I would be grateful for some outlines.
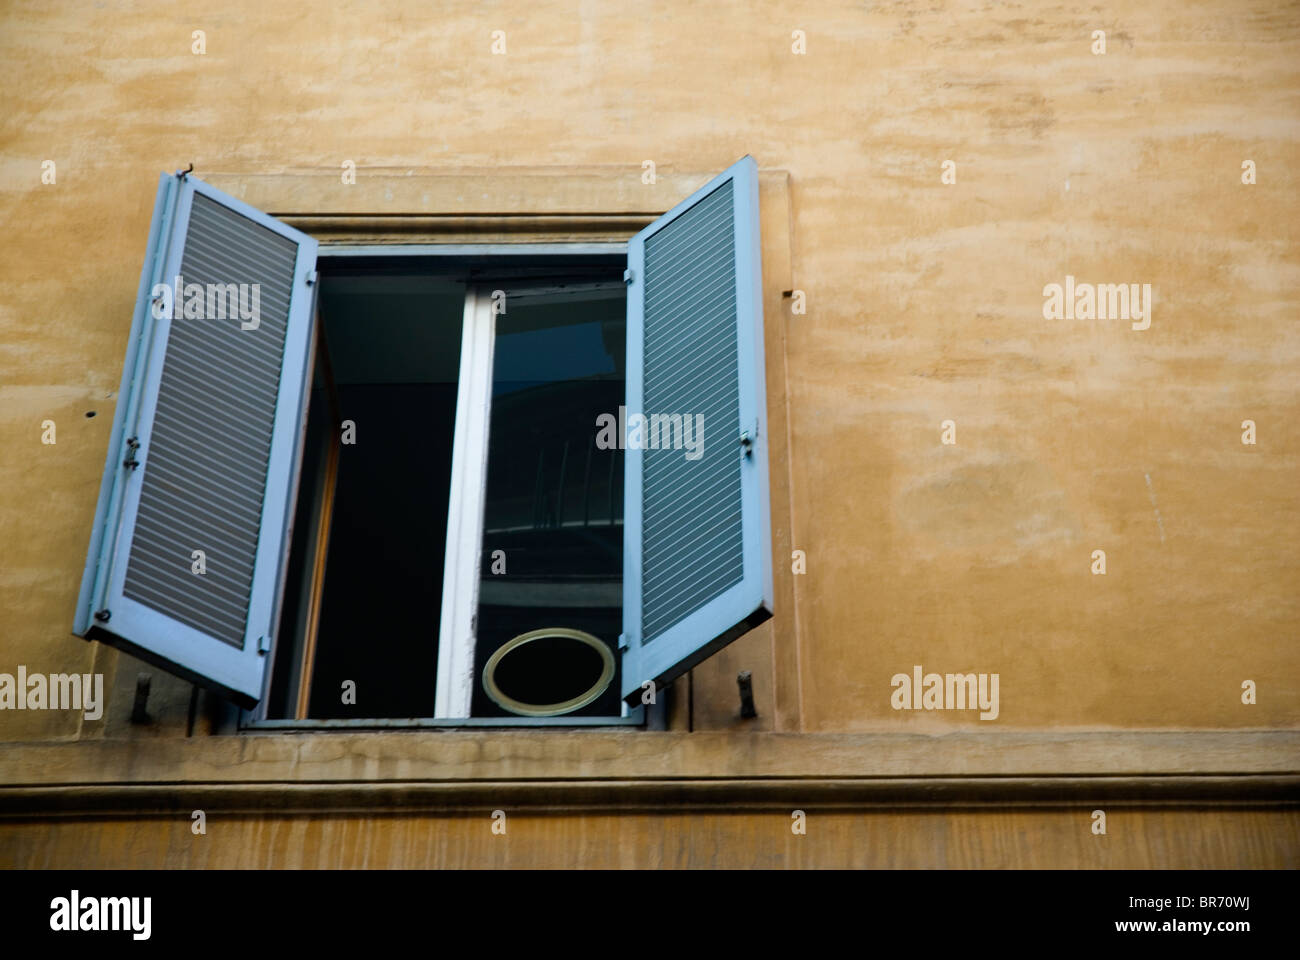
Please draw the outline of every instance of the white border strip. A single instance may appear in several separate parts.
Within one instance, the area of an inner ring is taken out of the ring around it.
[[[435,708],[435,719],[469,718],[474,678],[475,630],[485,501],[495,322],[490,294],[471,287],[466,293],[455,426],[442,601]]]

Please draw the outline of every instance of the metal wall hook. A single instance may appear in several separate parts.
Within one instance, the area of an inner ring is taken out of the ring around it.
[[[738,674],[737,679],[741,704],[741,717],[747,719],[757,717],[752,688],[752,675],[750,671],[743,671]]]
[[[137,677],[132,711],[130,719],[131,724],[149,724],[152,718],[148,714],[147,707],[151,686],[151,674],[139,673]]]

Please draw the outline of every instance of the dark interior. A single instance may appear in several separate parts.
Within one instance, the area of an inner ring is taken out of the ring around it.
[[[422,719],[434,716],[451,465],[467,274],[507,291],[507,310],[496,318],[487,486],[472,717],[513,717],[485,694],[481,671],[491,654],[518,634],[553,626],[585,631],[607,645],[618,665],[617,638],[622,624],[623,452],[596,448],[596,417],[616,413],[625,396],[625,292],[618,274],[605,266],[562,277],[530,267],[484,279],[487,264],[465,269],[453,280],[411,259],[326,260],[318,293],[321,343],[313,383],[279,637],[269,702],[268,719],[294,717],[301,646],[308,618],[316,519],[327,499],[330,448],[346,420],[355,423],[355,443],[338,445],[308,719]],[[495,678],[505,693],[528,704],[550,704],[578,697],[601,676],[600,654],[577,641],[544,640],[523,645],[502,660]],[[621,712],[618,673],[599,698],[572,716],[618,717]],[[345,682],[355,684],[355,705],[342,702]],[[494,559],[502,554],[505,570],[494,573]]]
[[[322,276],[319,304],[324,344],[338,397],[338,420],[355,424],[355,444],[340,443],[311,691],[309,718],[411,718],[433,716],[446,531],[464,294],[464,284],[427,277],[336,277]],[[295,531],[289,585],[302,582],[312,525],[314,477],[306,467],[324,462],[323,448],[342,426],[331,423],[320,364],[309,417],[299,507],[302,523]],[[306,611],[286,605],[282,626],[301,630]],[[273,691],[272,708],[286,711],[287,689]],[[344,681],[355,683],[355,704],[343,703]],[[277,663],[277,675],[287,687],[291,665]]]

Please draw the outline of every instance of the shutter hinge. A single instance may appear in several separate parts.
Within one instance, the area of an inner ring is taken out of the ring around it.
[[[139,466],[139,462],[136,458],[136,454],[140,447],[140,444],[137,437],[131,437],[126,440],[128,450],[127,455],[123,462],[123,467],[133,470]]]
[[[264,635],[259,637],[258,644],[258,650],[259,654],[266,654],[270,652],[271,646],[271,639],[267,636]]]
[[[308,271],[305,277],[305,281],[307,285],[312,285],[316,283],[318,276],[317,272],[314,268],[313,270]]]
[[[625,650],[629,648],[630,644],[627,635],[621,632],[618,637],[617,646],[619,650]]]
[[[629,268],[624,270],[623,277],[624,283],[629,285],[633,283],[634,277],[633,271]]]
[[[754,420],[747,428],[743,430],[740,436],[740,443],[742,450],[742,455],[746,457],[751,457],[753,452],[753,447],[758,437],[759,430],[758,425],[758,421]]]

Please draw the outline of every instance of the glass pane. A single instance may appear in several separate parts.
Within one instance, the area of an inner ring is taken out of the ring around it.
[[[508,716],[522,712],[511,700],[535,706],[542,715],[619,716],[617,637],[621,629],[623,464],[621,451],[597,448],[597,420],[602,413],[617,416],[625,394],[625,294],[621,283],[579,292],[508,293],[504,311],[496,320],[480,596],[477,623],[476,676],[472,706],[473,716]],[[494,664],[491,657],[516,638],[545,629],[561,633],[518,641]],[[615,675],[596,691],[610,662]],[[591,702],[574,708],[573,703],[591,695]]]

